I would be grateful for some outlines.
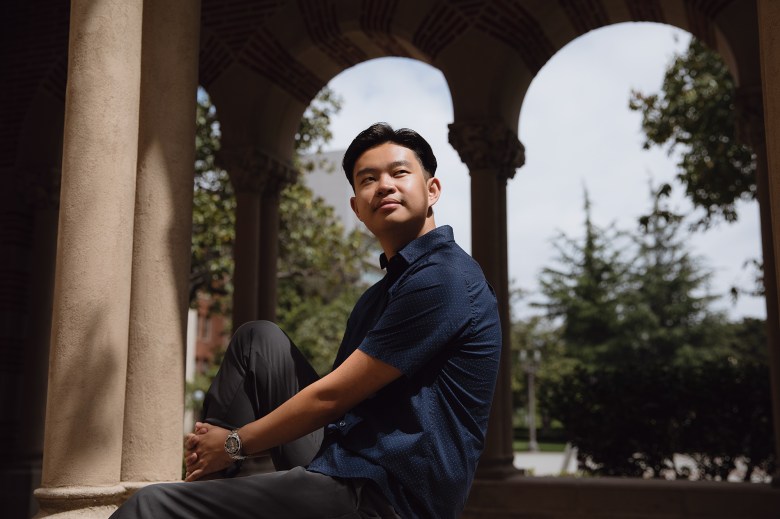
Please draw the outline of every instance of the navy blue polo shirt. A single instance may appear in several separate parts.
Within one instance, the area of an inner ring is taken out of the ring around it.
[[[452,229],[447,225],[431,231],[409,243],[388,261],[382,255],[381,264],[387,271],[384,278],[365,292],[352,311],[334,366],[338,365],[356,349],[397,368],[403,375],[327,427],[322,447],[308,468],[313,471],[344,478],[366,478],[374,481],[403,518],[456,518],[463,509],[484,444],[489,412],[499,365],[501,334],[496,298],[477,263],[454,242]]]

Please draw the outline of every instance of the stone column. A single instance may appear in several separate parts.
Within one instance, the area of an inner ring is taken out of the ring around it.
[[[257,295],[258,299],[258,318],[276,322],[278,245],[279,241],[279,212],[281,191],[288,185],[296,181],[297,177],[297,170],[291,166],[265,155],[263,158],[265,179],[261,207],[260,240],[258,272],[259,291]]]
[[[524,148],[517,138],[516,133],[500,122],[455,122],[449,126],[449,140],[469,169],[471,181],[472,241],[472,255],[477,260],[497,295],[502,326],[503,341],[500,370],[489,422],[487,444],[480,461],[477,478],[499,478],[514,474],[512,442],[513,438],[512,417],[510,317],[507,248],[506,184],[524,162]]]
[[[771,203],[769,189],[769,174],[767,164],[767,151],[761,88],[752,88],[740,87],[737,91],[736,101],[739,139],[751,147],[756,156],[756,196],[759,208],[763,267],[763,282],[765,291],[767,344],[770,358],[774,355],[778,358],[780,331],[780,316],[778,309],[777,273],[775,259],[775,238],[772,231]],[[776,431],[780,428],[780,414],[775,413],[774,427]],[[776,447],[776,452],[780,453],[780,438]],[[780,482],[777,477],[780,473],[774,475],[775,480]],[[774,395],[779,394],[773,390]]]
[[[71,1],[68,79],[66,100],[59,224],[43,466],[42,487],[34,492],[41,505],[40,517],[61,512],[60,517],[106,517],[125,490],[120,484],[127,348],[140,89],[142,0]]]
[[[143,14],[143,45],[141,83],[141,102],[133,252],[133,262],[123,449],[121,479],[125,487],[132,490],[146,482],[182,479],[182,429],[184,393],[184,359],[187,318],[191,238],[195,120],[200,12],[198,0],[170,0],[163,2],[147,2]]]
[[[763,99],[763,106],[767,167],[767,196],[771,221],[771,236],[776,238],[780,232],[780,35],[775,29],[780,21],[780,3],[768,0],[759,0],[757,4]],[[769,357],[776,456],[780,456],[780,345],[775,337],[774,343],[770,343]],[[774,272],[778,272],[778,264],[780,240],[775,239],[771,249],[774,256]],[[780,487],[780,466],[773,476],[773,484]],[[774,313],[777,314],[778,294],[773,299]],[[770,305],[768,300],[767,307],[769,313]],[[762,235],[763,233],[763,214],[762,216]]]
[[[255,148],[247,148],[239,150],[220,151],[220,160],[230,175],[237,197],[236,234],[234,249],[235,267],[233,281],[233,332],[244,322],[259,319],[275,320],[277,275],[279,205],[281,189],[297,179],[297,172],[292,165],[276,159],[263,150]]]
[[[233,247],[234,269],[233,277],[232,328],[234,332],[243,323],[257,319],[258,315],[257,307],[259,250],[261,194],[263,189],[263,179],[256,167],[254,159],[254,150],[250,149],[227,150],[221,149],[218,156],[220,164],[228,171],[236,196],[236,220],[235,239]]]

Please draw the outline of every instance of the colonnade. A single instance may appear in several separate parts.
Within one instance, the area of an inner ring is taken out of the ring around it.
[[[297,180],[297,171],[290,163],[273,157],[262,149],[226,149],[219,152],[219,163],[228,171],[236,196],[236,237],[234,249],[233,331],[246,322],[256,319],[275,320],[277,284],[276,269],[278,254],[278,230],[280,197],[282,189]]]
[[[69,58],[55,284],[42,486],[36,492],[42,515],[104,517],[140,484],[181,478],[181,420],[183,408],[183,362],[191,224],[194,105],[197,81],[200,16],[199,1],[75,0],[71,2]],[[450,141],[471,173],[472,251],[498,296],[504,339],[501,370],[489,424],[488,442],[479,468],[478,482],[513,475],[506,186],[524,160],[524,148],[502,114],[485,114],[484,118],[457,119],[450,127]],[[233,326],[256,318],[274,319],[280,190],[297,178],[290,160],[259,147],[221,149],[219,159],[229,173],[237,196]],[[764,101],[754,114],[759,90],[743,90],[744,114],[765,115],[766,133],[748,136],[759,156],[759,192],[765,248],[777,258],[779,253],[773,231],[780,227],[780,189],[780,139],[780,37],[769,28],[780,22],[780,5],[768,0],[758,0]],[[774,396],[780,394],[780,347],[777,343],[776,261],[765,267],[769,296],[767,310],[772,319],[770,358]],[[773,399],[776,447],[780,453],[780,399]],[[746,128],[764,127],[754,119]]]
[[[147,482],[181,478],[181,428],[183,393],[183,361],[191,223],[194,108],[197,81],[199,10],[193,1],[145,2],[141,0],[71,1],[70,37],[55,287],[42,482],[36,493],[42,516],[55,514],[104,517],[134,486]]]

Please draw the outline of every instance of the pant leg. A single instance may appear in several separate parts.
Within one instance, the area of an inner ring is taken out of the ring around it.
[[[361,513],[358,492],[349,480],[341,480],[297,467],[291,470],[229,479],[151,485],[140,490],[112,515],[112,519],[234,518],[281,519],[357,519],[377,516],[373,512]]]
[[[305,387],[318,379],[318,375],[288,336],[276,324],[266,321],[254,321],[242,325],[236,332],[231,340],[220,368],[205,398],[202,415],[203,421],[230,429],[238,428],[269,413]],[[322,429],[270,451],[277,471],[307,465],[318,451],[322,440]]]

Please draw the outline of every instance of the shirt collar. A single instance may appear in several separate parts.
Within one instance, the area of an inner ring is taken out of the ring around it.
[[[402,268],[411,264],[433,249],[447,242],[454,241],[454,234],[450,225],[444,225],[434,229],[410,242],[395,254],[389,261],[383,252],[380,256],[380,267],[383,269],[395,270],[395,264],[397,264]]]

